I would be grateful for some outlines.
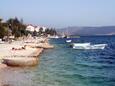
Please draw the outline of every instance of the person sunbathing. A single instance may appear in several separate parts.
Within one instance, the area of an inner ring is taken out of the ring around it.
[[[25,50],[26,49],[25,46],[20,48],[14,48],[13,46],[12,50]]]

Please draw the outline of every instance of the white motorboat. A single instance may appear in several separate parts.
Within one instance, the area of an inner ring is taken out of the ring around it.
[[[91,49],[103,49],[108,45],[106,44],[98,44],[94,45],[91,45]]]
[[[89,43],[73,43],[73,49],[103,49],[108,45],[106,44],[100,44],[92,45]]]
[[[66,40],[67,44],[68,43],[72,42],[72,40]]]
[[[87,49],[90,45],[90,43],[74,43],[72,44],[73,48],[74,49]]]
[[[51,38],[58,39],[60,37],[56,35],[57,36],[52,36],[48,37]]]
[[[60,38],[58,37],[60,36],[55,36],[56,39]]]

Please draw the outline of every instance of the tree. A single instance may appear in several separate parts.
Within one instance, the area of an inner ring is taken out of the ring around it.
[[[48,27],[45,31],[46,34],[50,34],[50,29]]]
[[[38,33],[39,33],[39,37],[43,32],[43,28],[41,26]]]
[[[0,38],[3,38],[6,34],[7,36],[8,30],[4,23],[1,22],[2,20],[1,18],[0,20]]]
[[[22,36],[26,34],[26,27],[23,23],[21,18],[21,21],[19,21],[19,19],[15,17],[14,19],[12,18],[8,19],[7,22],[11,30],[12,30],[12,34],[16,36],[17,37]]]
[[[57,34],[56,30],[52,28],[51,29],[47,28],[45,31],[46,34],[55,35]]]
[[[2,20],[0,17],[0,22],[1,24]]]
[[[4,38],[2,37],[7,36],[8,32],[8,29],[5,27],[0,25],[0,38]]]
[[[28,34],[28,32],[26,30],[26,25],[23,24],[23,20],[22,18],[19,22],[19,19],[15,17],[16,18],[10,18],[5,22],[1,22],[2,20],[0,17],[0,38],[3,38],[4,36],[8,36],[8,34],[11,35],[11,34],[15,36],[16,37],[18,37],[23,36]]]
[[[37,33],[35,29],[32,35],[34,36],[37,36]]]

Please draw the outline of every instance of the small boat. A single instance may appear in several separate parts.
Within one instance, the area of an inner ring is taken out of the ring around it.
[[[106,44],[100,44],[92,45],[89,43],[73,43],[73,49],[103,49],[108,45]]]
[[[91,49],[103,49],[108,45],[106,44],[98,44],[94,45],[91,45]]]
[[[73,49],[87,49],[90,45],[90,43],[73,43],[72,45]]]
[[[68,43],[72,42],[72,40],[66,40],[67,44]]]
[[[54,38],[58,39],[60,37],[56,35]]]
[[[60,37],[56,35],[57,36],[50,36],[50,38],[52,38],[56,39],[60,38]]]

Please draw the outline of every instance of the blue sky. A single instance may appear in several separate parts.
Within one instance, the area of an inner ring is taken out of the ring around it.
[[[19,18],[23,18],[24,22],[27,23],[31,23],[37,25],[41,25],[53,27],[59,28],[63,27],[72,26],[106,26],[115,25],[115,0],[1,0],[0,3],[0,17],[1,17],[6,20],[7,19],[11,17],[15,17],[15,16]]]

